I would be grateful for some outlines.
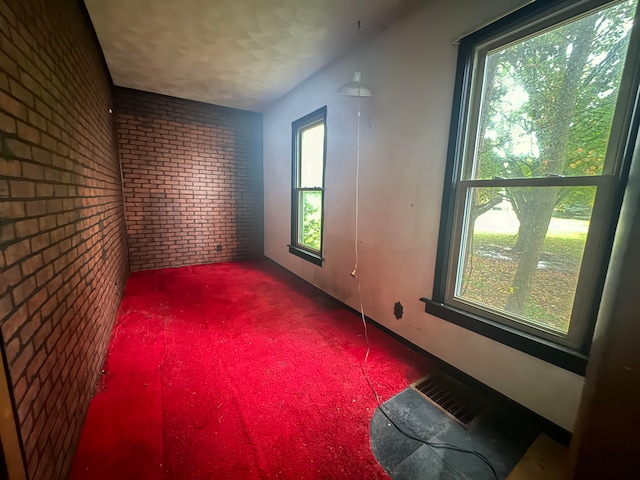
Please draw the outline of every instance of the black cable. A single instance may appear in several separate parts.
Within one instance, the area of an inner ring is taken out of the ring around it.
[[[434,448],[446,449],[471,454],[481,459],[491,470],[496,480],[500,480],[492,464],[485,456],[478,452],[462,448],[446,443],[439,443],[429,442],[407,433],[395,423],[384,410],[379,396],[375,388],[368,375],[366,367],[370,351],[370,344],[368,336],[367,322],[364,312],[360,281],[357,274],[358,270],[358,227],[359,205],[359,181],[360,159],[360,96],[358,96],[357,149],[356,171],[355,194],[355,238],[354,242],[355,258],[354,268],[351,275],[357,282],[357,287],[360,306],[360,314],[362,319],[367,349],[362,366],[363,375],[374,394],[380,411],[387,419],[400,433],[409,438]],[[362,28],[359,20],[358,22],[358,29]]]
[[[354,274],[357,281],[358,291],[360,297],[361,307],[360,313],[362,318],[367,349],[364,360],[361,366],[364,377],[373,392],[380,411],[393,426],[403,435],[408,438],[426,445],[432,448],[441,449],[446,449],[463,453],[467,453],[475,456],[484,462],[491,470],[496,480],[499,480],[496,470],[488,459],[482,454],[476,451],[466,449],[450,444],[442,442],[439,443],[427,441],[405,431],[384,411],[379,395],[368,374],[366,366],[370,350],[370,345],[368,335],[368,331],[366,319],[362,306],[362,301],[359,278]]]
[[[424,440],[403,430],[384,410],[381,404],[377,407],[380,411],[393,426],[402,434],[406,437],[415,441],[419,442],[432,448],[446,449],[470,454],[475,456],[481,460],[491,469],[492,473],[496,480],[499,480],[498,474],[493,466],[486,456],[476,451],[466,449],[447,443],[437,443]]]

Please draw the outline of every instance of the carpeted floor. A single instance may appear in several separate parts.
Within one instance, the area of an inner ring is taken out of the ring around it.
[[[313,479],[374,479],[387,477],[370,450],[369,435],[370,421],[377,403],[360,369],[366,348],[360,317],[339,307],[281,269],[268,262],[241,262],[133,273],[128,282],[108,350],[104,376],[91,403],[73,465],[71,479]],[[384,402],[426,372],[428,361],[370,325],[369,332],[372,350],[368,365],[369,374]]]

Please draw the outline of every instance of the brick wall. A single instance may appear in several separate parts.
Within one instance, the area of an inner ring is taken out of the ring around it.
[[[117,87],[115,94],[119,148],[122,167],[131,270],[138,270],[234,260],[262,255],[263,237],[263,188],[261,151],[262,135],[262,116],[258,114]]]
[[[49,480],[66,477],[100,368],[127,274],[126,239],[114,117],[107,112],[111,104],[111,84],[89,22],[79,0],[0,0],[0,328],[29,478]]]

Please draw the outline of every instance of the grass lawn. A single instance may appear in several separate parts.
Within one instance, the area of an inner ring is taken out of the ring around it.
[[[531,299],[525,306],[527,317],[532,321],[567,332],[582,256],[586,239],[586,233],[572,232],[555,232],[551,231],[546,238],[542,255],[534,276],[531,294]],[[498,309],[503,309],[509,296],[513,291],[512,282],[518,263],[518,254],[511,252],[511,247],[515,244],[516,236],[512,234],[477,232],[473,237],[472,253],[461,288],[460,297]]]

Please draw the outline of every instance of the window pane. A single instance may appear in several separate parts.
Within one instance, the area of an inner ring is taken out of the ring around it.
[[[321,249],[321,231],[322,209],[322,191],[301,191],[299,194],[299,210],[298,243],[311,249],[318,251]]]
[[[299,187],[304,188],[321,187],[323,183],[324,136],[325,128],[323,123],[321,123],[300,131],[300,170]]]
[[[460,300],[494,310],[534,327],[552,330],[561,334],[567,334],[588,230],[596,187],[522,187],[518,188],[472,188],[468,190],[467,209],[454,295]]]
[[[514,178],[553,175],[577,176],[602,174],[623,69],[637,0],[633,0],[613,5],[487,54],[485,60],[480,111],[471,113],[477,116],[477,134],[473,151],[473,167],[465,170],[465,178],[486,179],[495,177]]]

